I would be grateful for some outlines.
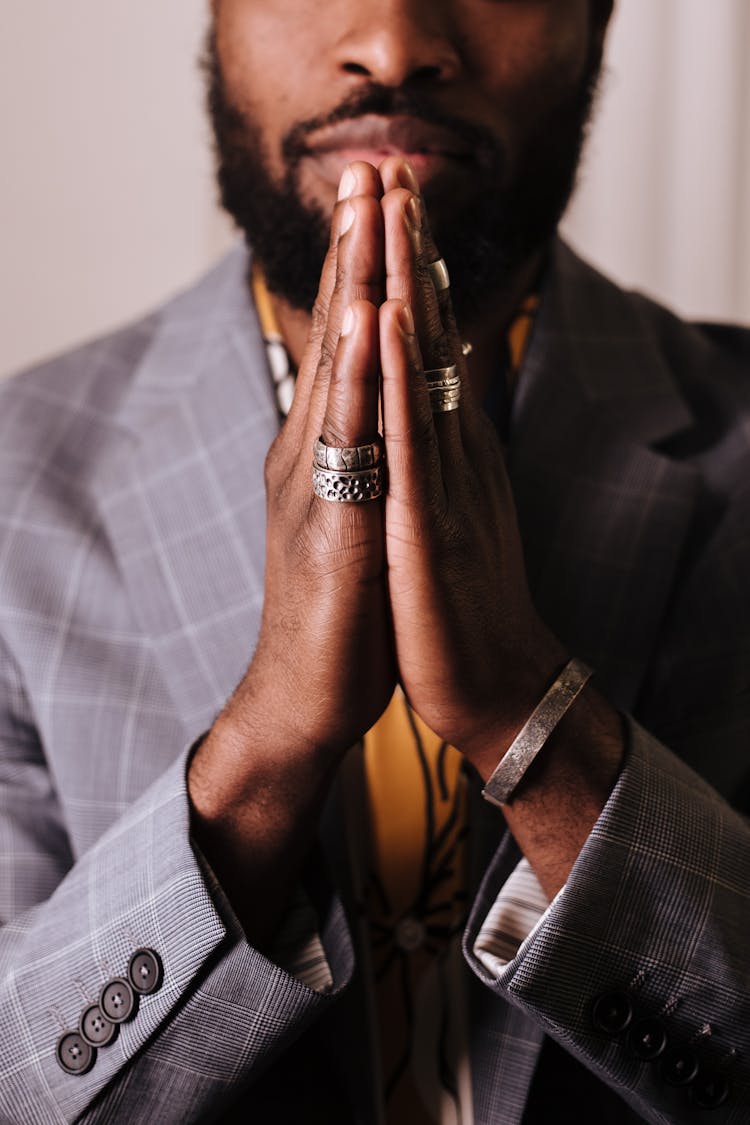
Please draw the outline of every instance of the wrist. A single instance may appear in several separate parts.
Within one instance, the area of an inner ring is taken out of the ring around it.
[[[535,708],[485,784],[482,794],[485,799],[500,807],[511,803],[519,786],[539,754],[543,752],[558,727],[593,675],[593,670],[582,661],[574,658],[567,662],[539,703]]]
[[[542,643],[503,663],[508,672],[498,674],[492,702],[481,714],[482,715],[458,746],[486,783],[570,658],[566,650],[550,633]]]
[[[314,844],[319,818],[334,770],[298,746],[279,745],[223,712],[195,751],[188,767],[188,791],[191,807],[191,836],[215,875],[251,943],[264,950],[284,912],[292,888]]]
[[[323,787],[335,768],[336,756],[315,746],[287,724],[274,722],[270,712],[261,722],[256,711],[249,715],[246,710],[230,703],[215,721],[211,729],[195,750],[188,767],[188,792],[196,817],[207,823],[240,824],[253,817],[253,812],[278,795],[281,809],[289,809],[291,817]]]

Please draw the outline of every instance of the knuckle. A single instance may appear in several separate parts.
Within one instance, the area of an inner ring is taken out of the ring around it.
[[[264,464],[264,482],[268,505],[281,511],[289,509],[291,499],[294,495],[299,475],[295,470],[295,454],[283,440],[284,431],[275,440],[268,451]]]
[[[319,361],[319,368],[326,372],[331,371],[334,361],[336,349],[336,343],[332,338],[330,331],[327,331],[321,343]]]
[[[383,281],[383,274],[376,271],[357,277],[353,285],[353,299],[358,300],[369,301],[375,293],[379,293],[382,287]]]
[[[404,543],[411,545],[417,544],[423,545],[429,541],[432,529],[426,508],[421,504],[410,502],[399,506],[390,518],[389,535]]]
[[[313,336],[318,336],[324,333],[328,323],[328,301],[319,295],[314,304],[311,316],[311,330]]]
[[[436,537],[437,543],[437,553],[442,567],[452,567],[462,574],[476,562],[474,548],[465,524],[461,521],[456,521],[448,511],[444,510],[437,516],[439,533]]]
[[[431,428],[431,421],[420,416],[411,420],[398,434],[391,433],[387,437],[387,458],[392,470],[401,478],[408,479],[421,467],[424,473],[430,475],[440,470],[437,464],[434,434]]]
[[[429,456],[431,465],[434,469],[434,460],[436,452],[436,437],[433,419],[428,403],[425,403],[424,408],[415,412],[410,428],[406,435],[406,440],[418,446],[422,451],[422,456]]]
[[[267,453],[264,463],[264,480],[267,490],[274,486],[276,481],[280,474],[281,462],[285,460],[282,441],[280,435],[272,443]]]
[[[344,286],[349,283],[352,271],[350,265],[342,255],[338,260],[337,265],[335,290],[338,294]]]
[[[431,275],[425,261],[421,257],[414,263],[414,271],[417,282],[422,289],[429,293],[434,293]]]
[[[336,408],[332,408],[329,402],[328,412],[324,424],[323,432],[325,443],[330,446],[347,447],[353,444],[349,439],[344,423],[344,419]]]
[[[391,298],[400,302],[404,301],[411,304],[413,297],[413,290],[409,279],[403,273],[390,272],[387,276],[388,288]]]

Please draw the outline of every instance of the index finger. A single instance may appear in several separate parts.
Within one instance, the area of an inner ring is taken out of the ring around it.
[[[346,309],[353,299],[370,296],[354,276],[354,269],[346,260],[347,252],[358,252],[349,236],[359,207],[358,198],[363,197],[379,200],[382,195],[382,184],[376,170],[366,162],[356,161],[345,169],[339,189],[339,199],[334,210],[329,248],[323,267],[317,298],[312,312],[310,333],[297,377],[294,398],[287,422],[294,441],[302,441],[311,416],[317,417],[319,426],[328,390],[320,376],[321,364],[330,367]],[[344,275],[351,275],[352,285],[347,288]],[[373,268],[365,261],[365,273]]]

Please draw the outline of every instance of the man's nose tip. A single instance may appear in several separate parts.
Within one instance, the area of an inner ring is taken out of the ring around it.
[[[392,87],[418,82],[446,82],[456,78],[461,66],[458,52],[447,34],[428,26],[426,22],[409,13],[393,13],[391,5],[384,4],[368,18],[363,16],[339,44],[339,58],[341,68],[351,74],[359,74],[379,84]]]

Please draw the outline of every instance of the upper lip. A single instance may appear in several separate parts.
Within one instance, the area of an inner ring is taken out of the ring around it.
[[[410,153],[425,153],[465,158],[471,155],[472,149],[454,130],[407,116],[386,117],[377,115],[365,115],[358,118],[339,122],[316,130],[307,140],[307,148],[316,154],[351,149],[373,150],[379,152]]]

